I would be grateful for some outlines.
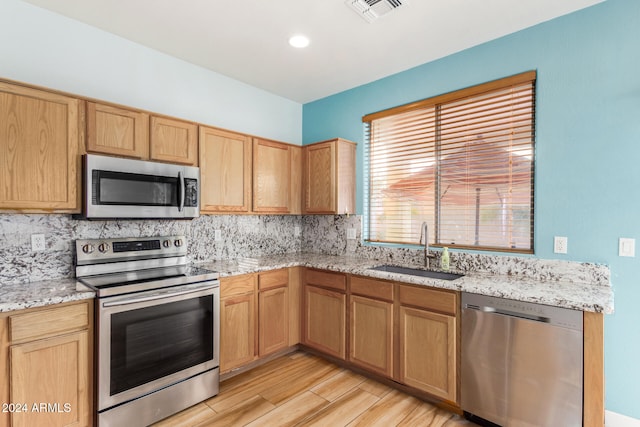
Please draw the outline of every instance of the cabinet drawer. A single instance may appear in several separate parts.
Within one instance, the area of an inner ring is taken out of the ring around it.
[[[315,285],[327,288],[335,289],[343,291],[346,291],[346,277],[344,274],[321,271],[311,269],[307,269],[305,273],[305,284]]]
[[[238,295],[254,292],[256,276],[255,274],[248,274],[247,275],[235,276],[222,278],[220,279],[221,299],[229,296]]]
[[[455,291],[438,290],[430,288],[424,288],[401,285],[399,290],[400,304],[407,306],[412,306],[449,314],[456,315],[457,309],[457,296]]]
[[[288,285],[289,278],[289,274],[288,269],[278,269],[280,270],[268,271],[270,272],[259,273],[258,279],[259,289],[262,290],[286,286]]]
[[[367,278],[355,276],[351,278],[350,287],[352,293],[360,295],[389,301],[393,301],[393,283]]]
[[[30,340],[34,340],[65,333],[70,331],[84,329],[88,327],[89,323],[89,308],[88,303],[80,303],[71,305],[41,310],[32,311],[25,313],[21,313],[9,316],[9,324],[10,338],[11,342],[17,342]]]

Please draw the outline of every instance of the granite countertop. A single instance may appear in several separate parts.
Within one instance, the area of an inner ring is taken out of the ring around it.
[[[386,264],[391,264],[415,267],[419,266],[348,256],[337,256],[313,254],[291,254],[283,255],[204,262],[195,264],[200,267],[219,272],[220,277],[225,277],[289,267],[302,266],[328,270],[439,288],[482,294],[585,311],[608,313],[613,313],[613,291],[607,279],[604,285],[601,280],[590,281],[588,277],[579,277],[577,281],[548,279],[541,277],[532,278],[526,274],[500,274],[464,272],[464,277],[451,281],[380,271],[370,270],[371,267]],[[59,303],[94,298],[94,292],[76,289],[77,281],[71,278],[61,279],[0,286],[0,312],[4,312]]]
[[[302,266],[328,270],[439,288],[480,294],[592,312],[613,313],[613,292],[610,284],[591,283],[587,281],[549,280],[542,278],[532,278],[525,275],[518,275],[464,272],[464,277],[451,281],[380,271],[370,270],[371,267],[386,264],[402,265],[415,268],[420,266],[346,256],[336,256],[312,254],[294,254],[288,255],[274,256],[202,263],[198,266],[220,272],[221,277],[252,273],[287,267]]]
[[[0,313],[16,310],[50,305],[68,302],[94,298],[95,295],[93,291],[81,290],[77,290],[77,280],[74,278],[65,278],[61,279],[57,279],[17,284],[3,284],[0,288]]]

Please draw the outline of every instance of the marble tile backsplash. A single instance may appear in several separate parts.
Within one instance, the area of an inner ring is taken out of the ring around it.
[[[204,215],[191,221],[157,220],[128,220],[96,221],[76,220],[67,215],[13,214],[0,214],[0,285],[69,277],[74,275],[75,240],[80,239],[177,235],[186,235],[189,242],[188,259],[193,262],[247,258],[303,252],[374,259],[387,263],[421,265],[424,253],[418,248],[395,248],[365,245],[361,244],[362,230],[362,215],[310,215],[306,216],[266,215]],[[462,272],[470,271],[531,278],[540,280],[563,281],[609,285],[609,268],[603,265],[555,260],[544,260],[533,257],[474,253],[451,251],[451,269]],[[46,250],[42,252],[31,252],[31,234],[45,233]],[[347,231],[350,227],[356,230],[356,239],[347,239]],[[435,266],[439,265],[439,250],[433,250],[436,258],[431,261]],[[215,230],[221,230],[221,241],[215,241]],[[296,237],[294,233],[295,227],[300,227],[301,235]]]
[[[0,284],[11,284],[74,276],[75,240],[82,239],[186,235],[189,242],[188,257],[191,262],[200,262],[215,259],[229,259],[301,252],[301,237],[294,237],[294,227],[302,227],[301,216],[235,215],[206,215],[190,221],[162,220],[125,220],[97,221],[75,220],[69,215],[21,214],[0,214]],[[44,233],[46,241],[46,251],[32,252],[31,247],[31,234]],[[215,241],[215,230],[221,230],[221,241]]]
[[[532,256],[497,255],[450,250],[450,268],[458,272],[474,272],[532,278],[536,280],[557,281],[566,281],[580,283],[588,283],[610,286],[610,271],[608,266],[590,263],[540,259]],[[424,252],[420,247],[406,248],[364,245],[361,243],[362,215],[340,216],[303,216],[303,241],[302,246],[306,252],[350,256],[378,260],[382,263],[417,265],[422,265],[424,261]],[[436,257],[430,261],[432,266],[440,266],[440,250],[436,249],[430,252]],[[354,240],[346,240],[346,232],[347,228],[355,228],[358,237]]]

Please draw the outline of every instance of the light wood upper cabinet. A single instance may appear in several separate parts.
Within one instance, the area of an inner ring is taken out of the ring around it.
[[[151,116],[150,129],[150,159],[165,162],[183,164],[193,166],[198,165],[198,126],[194,123],[184,121],[165,117]]]
[[[302,214],[302,146],[290,146],[291,162],[291,183],[290,188],[291,192],[289,205],[290,209],[290,214],[298,215]]]
[[[83,103],[78,99],[54,93],[0,81],[0,183],[0,209],[25,212],[78,212],[80,205],[79,199],[80,177],[79,171],[81,146],[84,135],[84,124]]]
[[[149,113],[93,102],[87,102],[87,137],[86,150],[90,152],[142,159],[149,159]]]
[[[250,136],[203,126],[200,126],[199,151],[201,179],[201,213],[242,212],[249,212],[251,207],[251,162],[252,142]]]
[[[303,151],[303,212],[310,214],[352,214],[355,210],[355,143],[340,138],[304,146]]]
[[[253,211],[261,213],[290,213],[291,181],[291,154],[290,145],[262,139],[254,138],[253,143]]]
[[[92,425],[92,354],[91,331],[92,305],[87,301],[48,308],[14,311],[0,317],[0,378],[0,401],[5,402],[25,403],[29,405],[27,412],[0,413],[0,425],[11,425],[15,427],[40,425],[84,427]],[[40,402],[54,405],[43,411],[34,411],[32,405]]]

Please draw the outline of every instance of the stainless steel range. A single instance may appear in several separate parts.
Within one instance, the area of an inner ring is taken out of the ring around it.
[[[218,273],[187,265],[187,242],[184,236],[85,240],[76,240],[76,276],[80,282],[96,292],[96,357],[97,423],[98,427],[113,426],[145,426],[217,394],[219,389],[219,286]]]

